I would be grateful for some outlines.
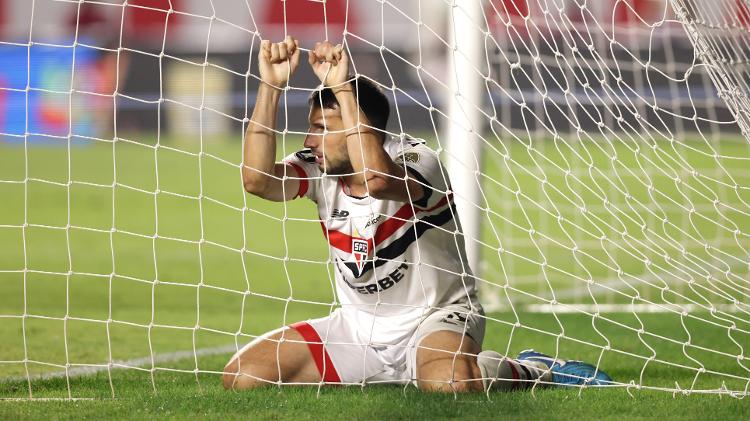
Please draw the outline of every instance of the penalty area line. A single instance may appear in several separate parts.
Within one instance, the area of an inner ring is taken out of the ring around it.
[[[0,383],[26,381],[32,382],[46,380],[61,378],[72,378],[93,375],[110,369],[115,370],[120,370],[132,368],[139,368],[152,364],[157,364],[177,361],[195,357],[217,355],[232,352],[236,352],[237,348],[235,344],[223,346],[184,351],[157,354],[128,360],[114,360],[110,363],[93,364],[70,368],[66,371],[59,371],[35,374],[28,376],[16,376],[0,378]]]

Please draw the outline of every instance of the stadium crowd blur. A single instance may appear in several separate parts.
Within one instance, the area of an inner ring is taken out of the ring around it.
[[[379,1],[241,0],[103,0],[95,2],[62,0],[0,1],[0,134],[21,136],[27,132],[64,137],[69,134],[107,139],[117,133],[162,130],[181,136],[194,136],[197,129],[206,134],[242,136],[242,122],[251,108],[257,82],[254,56],[260,39],[281,39],[287,32],[302,40],[303,49],[325,39],[338,43],[345,39],[352,53],[355,69],[394,90],[387,92],[399,109],[400,122],[390,122],[396,132],[426,131],[434,127],[428,106],[441,107],[447,94],[446,65],[451,43],[447,29],[451,10],[441,2],[398,0],[384,3]],[[530,0],[484,0],[484,22],[477,25],[478,37],[482,37],[480,26],[489,28],[493,38],[483,38],[493,77],[519,91],[532,88],[532,81],[501,79],[509,74],[509,62],[529,54],[518,41],[555,28],[529,25],[529,18],[538,23],[545,19]],[[650,24],[663,18],[664,0],[602,0],[580,7],[578,1],[565,0],[570,25],[585,25],[595,18],[635,37],[649,35]],[[317,86],[312,72],[300,71],[291,81],[292,88],[284,100],[290,109],[305,109],[308,90]],[[289,127],[304,128],[305,113],[290,112]],[[675,40],[669,44],[679,58],[681,45],[690,48],[686,41]],[[644,44],[658,58],[661,46]],[[25,119],[27,85],[29,94],[29,121]],[[488,88],[489,97],[503,95]]]

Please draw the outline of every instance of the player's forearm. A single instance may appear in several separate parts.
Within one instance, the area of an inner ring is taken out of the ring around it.
[[[366,126],[371,124],[359,107],[351,88],[348,86],[334,90],[341,112],[343,125],[346,129],[347,145],[350,161],[355,172],[364,174],[366,180],[370,181],[374,178],[387,178],[389,174],[397,177],[403,176],[403,170],[394,164],[383,148],[379,133],[374,129]]]
[[[341,110],[343,124],[346,129],[348,155],[354,172],[363,174],[369,195],[375,198],[401,201],[405,202],[417,200],[425,193],[421,185],[405,178],[406,173],[405,169],[394,162],[383,148],[383,142],[380,135],[375,129],[368,127],[369,121],[358,105],[355,97],[350,87],[347,86],[334,91]]]
[[[258,93],[255,107],[246,131],[243,152],[243,182],[247,191],[253,193],[258,193],[264,190],[270,180],[270,176],[273,172],[275,162],[276,148],[275,124],[277,116],[278,105],[281,91],[261,82]]]

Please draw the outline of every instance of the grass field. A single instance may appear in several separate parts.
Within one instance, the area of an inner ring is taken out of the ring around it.
[[[501,149],[489,151],[484,186],[491,212],[485,213],[482,278],[500,286],[497,311],[489,314],[485,347],[512,355],[526,347],[597,362],[618,381],[633,387],[606,390],[552,390],[483,396],[435,396],[397,387],[368,387],[312,388],[276,388],[248,393],[223,392],[218,375],[232,352],[195,354],[191,351],[241,345],[267,330],[302,319],[326,315],[335,303],[328,254],[313,205],[305,200],[275,205],[244,194],[239,177],[240,143],[226,141],[206,142],[203,156],[196,145],[166,141],[157,151],[148,145],[153,139],[138,139],[147,143],[76,144],[71,147],[0,143],[0,271],[0,398],[97,398],[91,401],[0,401],[0,417],[104,418],[110,416],[185,418],[203,415],[237,418],[453,418],[468,416],[530,418],[613,418],[617,417],[742,418],[750,409],[746,401],[704,395],[679,396],[635,387],[747,390],[750,369],[745,352],[750,346],[750,318],[745,310],[749,293],[747,260],[750,192],[732,186],[750,186],[746,142],[721,142],[717,159],[697,141],[634,152],[628,142],[562,148],[550,142],[528,149],[517,142],[507,148],[509,161],[502,160]],[[574,304],[646,302],[664,305],[699,303],[688,312],[636,313],[626,310],[593,316],[580,312],[555,314],[525,311],[524,304],[545,303],[552,290],[574,291],[559,302]],[[81,367],[174,353],[189,350],[189,358],[140,362],[140,369],[101,371],[92,375],[26,381],[27,370],[32,377]],[[709,303],[734,306],[734,311],[708,311]],[[691,168],[707,177],[693,177]],[[288,142],[289,153],[299,141]]]

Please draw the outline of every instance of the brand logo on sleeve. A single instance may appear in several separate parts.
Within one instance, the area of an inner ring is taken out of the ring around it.
[[[419,154],[415,152],[406,152],[401,155],[398,156],[395,161],[397,163],[411,163],[415,164],[419,162],[420,158]]]
[[[345,218],[349,216],[350,215],[349,211],[334,208],[331,214],[331,218]]]
[[[295,156],[302,161],[309,163],[315,163],[315,156],[310,149],[305,149],[295,153]]]

